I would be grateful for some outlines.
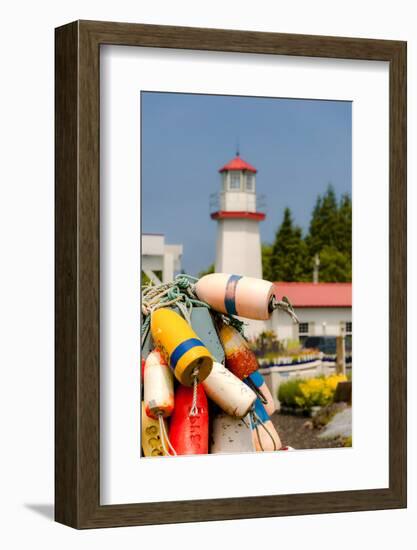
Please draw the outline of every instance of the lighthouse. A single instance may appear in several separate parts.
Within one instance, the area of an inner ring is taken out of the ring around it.
[[[240,156],[238,151],[236,157],[219,169],[221,192],[215,194],[215,210],[211,214],[211,218],[217,221],[217,238],[215,268],[215,272],[231,273],[258,278],[262,278],[262,262],[259,223],[265,219],[265,213],[257,210],[256,179],[257,170]]]

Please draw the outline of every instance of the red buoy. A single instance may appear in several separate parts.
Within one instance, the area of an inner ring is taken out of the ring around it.
[[[193,403],[193,387],[187,387],[179,384],[175,393],[175,407],[171,417],[169,432],[169,438],[173,447],[178,455],[208,454],[208,426],[209,422],[207,398],[203,386],[198,383],[197,388],[196,410],[194,415],[190,414]]]

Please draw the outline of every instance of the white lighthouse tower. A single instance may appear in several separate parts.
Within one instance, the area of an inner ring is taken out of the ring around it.
[[[231,273],[253,277],[262,278],[262,262],[259,223],[266,218],[264,213],[257,210],[256,180],[257,170],[241,158],[238,151],[236,157],[219,170],[221,177],[221,189],[216,202],[217,210],[211,213],[211,218],[217,221],[217,242],[215,268],[216,272]]]

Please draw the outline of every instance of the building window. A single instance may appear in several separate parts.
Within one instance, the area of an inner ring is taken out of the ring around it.
[[[346,334],[352,334],[352,322],[346,322],[346,328],[345,326]]]
[[[247,173],[246,176],[246,190],[252,192],[254,191],[254,181],[255,183],[254,175],[250,173]]]
[[[298,330],[299,334],[298,335],[298,340],[302,346],[309,336],[309,332],[310,328],[308,322],[300,322],[298,326]]]
[[[240,188],[240,172],[233,172],[231,173],[230,174],[230,189],[233,190],[239,190]]]
[[[299,334],[301,335],[305,335],[309,333],[309,323],[303,322],[301,323],[299,323]]]

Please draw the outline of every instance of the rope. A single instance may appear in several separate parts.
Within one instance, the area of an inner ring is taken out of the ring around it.
[[[164,452],[166,456],[171,456],[168,449],[167,450],[166,443],[167,443],[169,448],[172,452],[172,454],[176,456],[177,454],[170,441],[167,433],[166,430],[165,424],[163,420],[162,414],[161,413],[158,417],[160,430],[162,447]]]
[[[262,404],[266,405],[267,403],[268,405],[268,401],[262,391],[256,385],[250,377],[248,376],[245,381],[246,381],[247,385],[251,388],[260,400]]]
[[[282,300],[277,300],[274,296],[270,302],[269,309],[270,313],[275,309],[279,309],[287,313],[292,319],[294,323],[299,323],[298,317],[295,313],[292,305],[289,299],[285,296],[283,296]]]
[[[193,307],[211,307],[206,303],[201,301],[197,298],[194,290],[197,279],[189,275],[183,274],[177,276],[173,282],[157,285],[150,283],[142,287],[142,314],[145,317],[142,324],[142,344],[144,341],[149,329],[151,313],[157,309],[163,307],[176,306],[186,321],[191,325],[191,315]]]
[[[199,370],[196,366],[193,371],[192,375],[193,379],[193,392],[192,405],[189,414],[189,416],[196,416],[198,413],[197,400],[197,396],[198,376]]]
[[[265,431],[268,435],[273,443],[274,451],[277,451],[277,448],[275,440],[270,432],[263,422],[259,417],[255,411],[256,410],[252,410],[250,413],[255,429],[260,448],[264,453],[264,449],[260,438],[258,425],[259,426],[260,425]]]

